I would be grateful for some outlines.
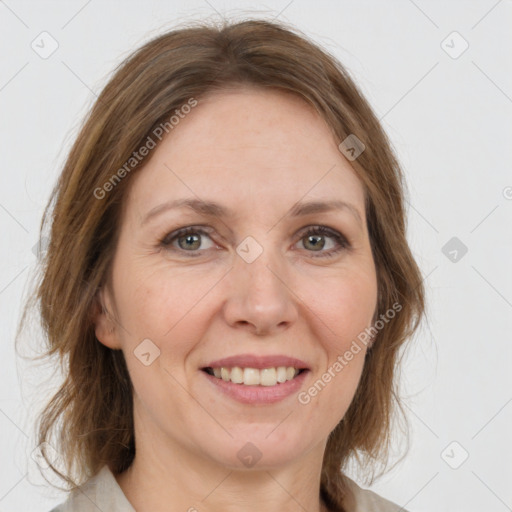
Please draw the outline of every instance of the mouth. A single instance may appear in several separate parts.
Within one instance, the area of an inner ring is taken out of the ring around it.
[[[305,380],[310,372],[310,369],[284,366],[259,368],[247,367],[210,366],[202,368],[200,373],[204,375],[212,390],[240,403],[261,406],[267,406],[281,401],[291,397],[298,393],[305,384]]]
[[[218,392],[241,403],[262,406],[272,404],[293,396],[305,385],[305,381],[311,369],[305,361],[282,354],[266,355],[245,353],[231,356],[209,362],[199,368],[214,392]]]
[[[292,366],[282,366],[262,368],[243,367],[235,366],[232,367],[220,366],[214,367],[204,367],[201,370],[214,378],[243,386],[262,386],[267,387],[281,385],[296,378],[309,369],[305,368],[301,368]]]

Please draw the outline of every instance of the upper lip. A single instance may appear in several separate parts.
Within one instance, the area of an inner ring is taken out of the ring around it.
[[[309,365],[300,359],[284,355],[268,355],[264,356],[260,355],[244,354],[235,355],[213,361],[204,366],[203,369],[209,367],[214,368],[225,367],[229,368],[236,367],[261,369],[284,366],[285,367],[294,367],[300,369],[309,369]]]

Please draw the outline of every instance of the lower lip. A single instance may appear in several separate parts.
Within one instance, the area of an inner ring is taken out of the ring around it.
[[[225,381],[209,374],[203,371],[201,371],[216,388],[230,397],[242,403],[251,404],[271,404],[282,400],[297,392],[298,392],[310,370],[306,370],[291,380],[271,386],[252,386],[241,384],[236,384],[229,381]]]

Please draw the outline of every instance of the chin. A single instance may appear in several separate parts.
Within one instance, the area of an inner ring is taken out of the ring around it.
[[[224,467],[234,470],[246,469],[251,470],[270,470],[289,465],[298,459],[307,452],[309,447],[305,446],[304,439],[296,439],[287,432],[279,436],[266,426],[264,435],[259,429],[252,433],[244,429],[244,433],[236,433],[232,432],[233,438],[227,437],[224,442],[202,448],[202,453],[210,453],[211,458],[215,460]]]

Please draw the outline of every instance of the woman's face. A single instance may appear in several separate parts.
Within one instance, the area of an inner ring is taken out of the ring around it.
[[[366,225],[363,187],[322,119],[300,99],[281,93],[248,88],[209,95],[187,114],[155,150],[149,163],[134,177],[126,199],[110,284],[101,291],[104,304],[117,320],[111,324],[103,312],[96,321],[96,336],[108,347],[122,349],[135,390],[134,405],[137,442],[158,457],[178,453],[200,458],[227,467],[278,467],[314,453],[321,457],[329,434],[346,413],[360,379],[366,351],[364,347],[347,362],[345,355],[358,335],[370,325],[377,305],[377,279]],[[347,203],[339,208],[311,204]]]

